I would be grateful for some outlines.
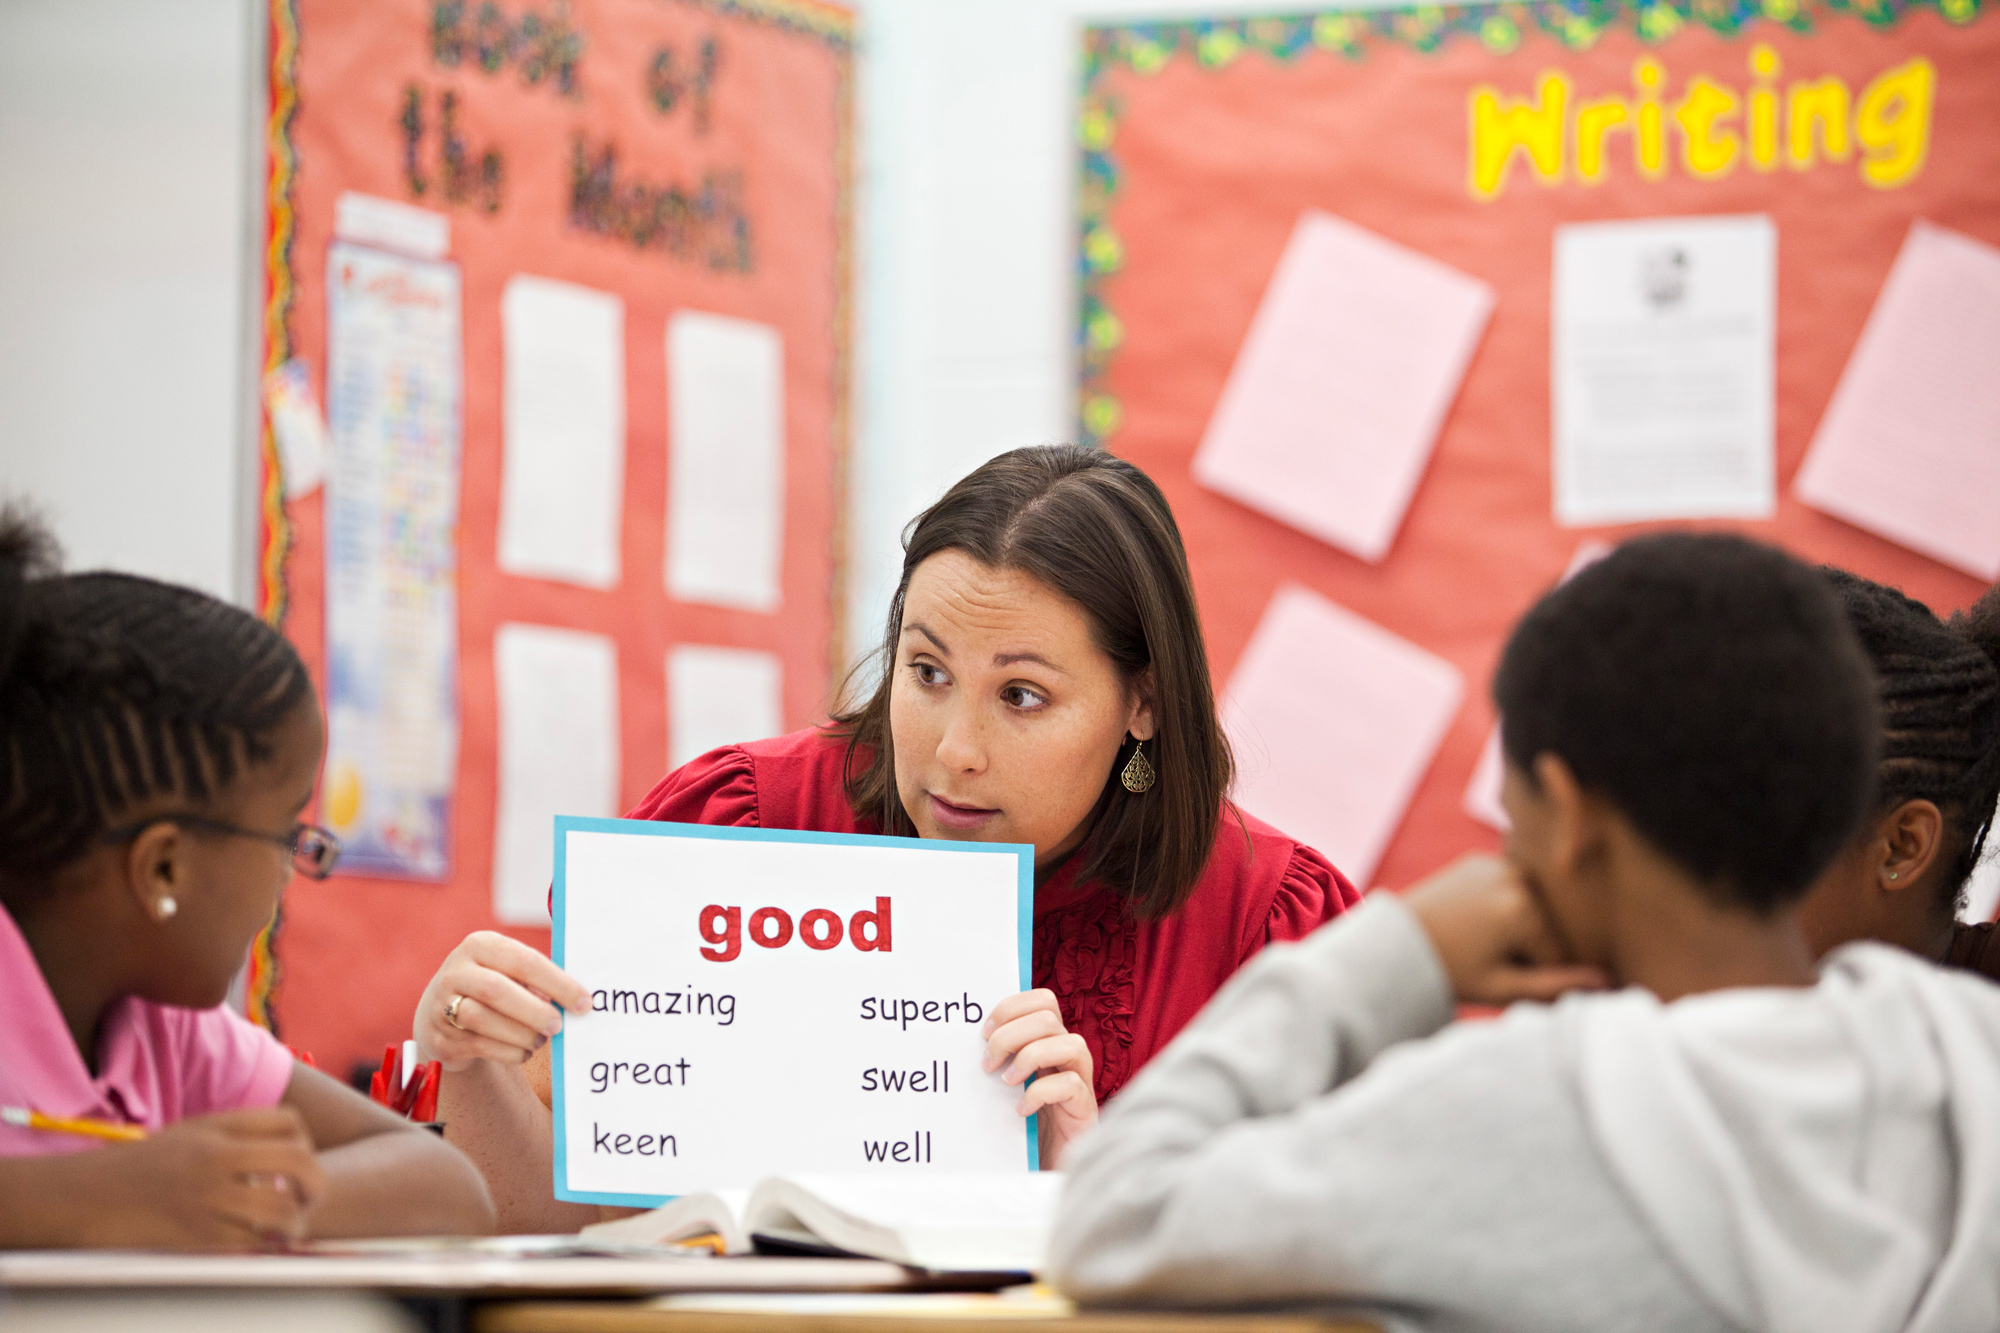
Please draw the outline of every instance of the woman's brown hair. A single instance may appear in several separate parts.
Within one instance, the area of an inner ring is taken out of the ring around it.
[[[1100,450],[1075,444],[1022,448],[1000,455],[964,477],[905,531],[902,574],[889,610],[878,685],[865,704],[834,717],[833,732],[847,740],[844,771],[847,800],[858,815],[877,820],[885,833],[910,836],[916,831],[898,796],[890,728],[890,697],[906,592],[913,573],[927,558],[947,550],[960,550],[992,568],[1023,571],[1084,610],[1096,639],[1131,688],[1150,670],[1156,733],[1145,747],[1158,779],[1143,795],[1127,792],[1117,777],[1134,747],[1129,741],[1121,747],[1093,813],[1082,849],[1082,878],[1111,885],[1143,919],[1158,919],[1173,913],[1191,893],[1214,849],[1234,762],[1219,720],[1184,548],[1169,506],[1157,486],[1137,467]]]

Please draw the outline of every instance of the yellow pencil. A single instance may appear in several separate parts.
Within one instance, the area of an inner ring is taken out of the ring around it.
[[[148,1135],[143,1127],[89,1119],[54,1117],[23,1107],[0,1107],[0,1122],[43,1131],[65,1133],[114,1141],[135,1141],[145,1139]]]

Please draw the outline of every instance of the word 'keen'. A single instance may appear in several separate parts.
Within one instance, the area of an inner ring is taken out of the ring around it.
[[[1832,75],[1779,88],[1780,58],[1769,46],[1756,45],[1749,55],[1753,84],[1746,96],[1702,74],[1690,79],[1679,102],[1664,101],[1665,68],[1650,56],[1636,62],[1633,97],[1607,96],[1576,102],[1571,80],[1558,70],[1541,75],[1535,100],[1505,98],[1491,86],[1473,89],[1469,105],[1469,185],[1476,198],[1490,199],[1501,193],[1513,158],[1521,155],[1544,185],[1562,182],[1572,153],[1575,177],[1588,186],[1603,178],[1612,135],[1629,135],[1637,171],[1650,180],[1665,175],[1668,119],[1679,132],[1684,170],[1698,178],[1719,178],[1732,172],[1746,153],[1755,170],[1808,169],[1821,161],[1846,162],[1861,148],[1860,175],[1869,186],[1886,189],[1906,184],[1920,170],[1926,155],[1936,81],[1935,66],[1920,56],[1881,72],[1855,100],[1847,84]]]

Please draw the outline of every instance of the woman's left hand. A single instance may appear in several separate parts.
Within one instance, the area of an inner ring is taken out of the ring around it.
[[[1016,1108],[1024,1117],[1041,1111],[1041,1146],[1044,1169],[1058,1169],[1069,1142],[1098,1120],[1098,1108],[1094,1093],[1092,1057],[1083,1038],[1065,1028],[1055,993],[1045,988],[1013,994],[994,1005],[981,1028],[988,1041],[983,1067],[988,1072],[999,1070],[1004,1083],[1020,1086],[1033,1076]]]

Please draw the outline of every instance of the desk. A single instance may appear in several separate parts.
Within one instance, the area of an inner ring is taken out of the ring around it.
[[[1312,1315],[990,1312],[929,1311],[913,1300],[910,1312],[827,1313],[823,1311],[674,1309],[630,1297],[703,1292],[836,1292],[917,1293],[954,1284],[891,1263],[848,1259],[664,1257],[660,1258],[538,1257],[525,1259],[461,1253],[374,1255],[182,1255],[93,1251],[0,1253],[0,1297],[66,1294],[72,1296],[263,1294],[267,1296],[377,1293],[398,1296],[433,1329],[485,1333],[880,1333],[972,1333],[976,1329],[1029,1333],[1380,1333],[1373,1324]]]
[[[1295,1314],[1269,1315],[1210,1315],[1125,1312],[1083,1312],[1067,1316],[1017,1315],[925,1315],[756,1313],[662,1309],[643,1302],[520,1302],[482,1307],[472,1314],[469,1333],[884,1333],[1105,1333],[1381,1333],[1376,1325],[1329,1317]]]
[[[712,1291],[869,1291],[920,1290],[931,1284],[923,1274],[883,1261],[772,1257],[725,1259],[689,1255],[649,1258],[555,1257],[514,1258],[452,1252],[386,1255],[181,1255],[145,1252],[55,1251],[0,1253],[0,1291],[215,1291],[369,1290],[408,1296],[489,1298],[540,1295],[628,1295]]]

